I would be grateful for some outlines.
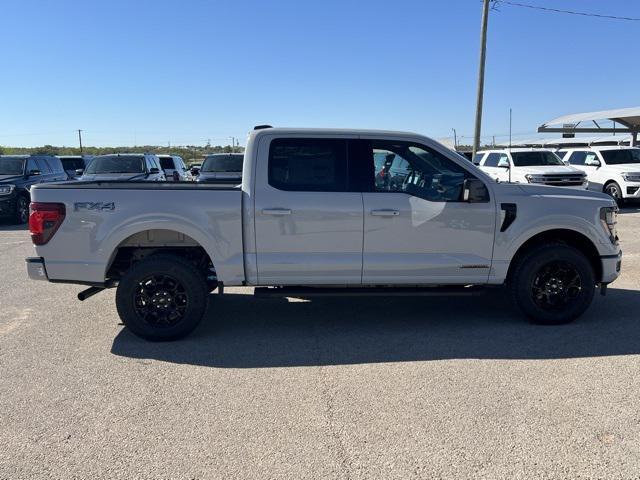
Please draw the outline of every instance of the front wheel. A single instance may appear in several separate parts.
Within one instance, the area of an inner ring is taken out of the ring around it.
[[[580,316],[590,305],[594,297],[596,280],[592,265],[583,253],[572,247],[561,244],[546,244],[526,254],[517,264],[510,280],[511,292],[517,306],[532,322],[547,325],[568,323]]]
[[[116,293],[116,304],[118,313],[123,322],[135,335],[151,341],[165,341],[178,339],[187,335],[199,324],[205,313],[208,296],[208,290],[205,278],[195,266],[183,258],[172,255],[153,255],[133,265],[120,281]]]
[[[24,224],[28,222],[29,218],[29,200],[25,195],[20,195],[16,201],[16,209],[14,219],[17,224]]]
[[[604,186],[603,192],[607,194],[613,198],[616,202],[619,206],[623,201],[623,197],[621,188],[616,181],[611,181]]]

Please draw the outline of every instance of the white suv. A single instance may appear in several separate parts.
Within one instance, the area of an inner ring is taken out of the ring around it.
[[[604,192],[610,195],[619,203],[629,199],[640,199],[640,148],[620,146],[594,146],[590,147],[580,147],[560,150],[559,154],[563,154],[564,162],[587,173],[589,184],[588,189]]]
[[[474,163],[478,165],[483,171],[495,179],[501,182],[542,184],[582,189],[586,189],[587,183],[586,175],[583,171],[565,164],[552,150],[525,148],[513,148],[509,149],[489,150],[479,152],[474,159]]]

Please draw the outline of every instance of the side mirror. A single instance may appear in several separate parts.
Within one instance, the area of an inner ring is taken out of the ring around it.
[[[500,159],[496,167],[509,169],[510,167],[508,160]]]
[[[465,179],[463,184],[462,199],[464,202],[473,203],[485,202],[489,200],[489,196],[487,188],[481,180],[474,178],[469,179]]]
[[[585,165],[587,166],[591,166],[600,167],[601,165],[601,163],[599,159],[595,158],[591,159],[589,159],[585,160]]]
[[[160,172],[159,168],[153,167],[151,169],[150,167],[149,174],[159,174]]]
[[[82,169],[76,169],[75,171],[75,175],[80,176],[84,173],[84,170]]]
[[[31,169],[33,170],[29,170],[29,173],[28,171],[27,176],[36,176],[41,175],[41,171],[37,169]]]

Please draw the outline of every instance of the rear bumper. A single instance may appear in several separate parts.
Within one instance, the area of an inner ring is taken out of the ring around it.
[[[35,280],[48,280],[48,278],[45,266],[44,259],[40,257],[31,257],[25,259],[27,267],[27,272],[30,279]]]
[[[621,269],[622,251],[620,251],[617,255],[613,255],[601,256],[602,270],[602,283],[610,283],[617,279],[620,274]]]

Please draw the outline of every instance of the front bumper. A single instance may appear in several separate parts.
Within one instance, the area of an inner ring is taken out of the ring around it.
[[[621,187],[623,198],[630,199],[640,199],[640,183],[636,182],[625,182],[624,186]]]
[[[0,218],[4,218],[11,217],[15,216],[17,207],[17,197],[14,193],[9,195],[4,195],[0,196]]]
[[[44,259],[40,257],[31,257],[25,259],[27,266],[27,272],[30,279],[35,280],[48,280]]]
[[[602,283],[608,284],[612,282],[619,277],[621,269],[622,251],[621,251],[616,255],[609,255],[600,257],[602,265]]]

